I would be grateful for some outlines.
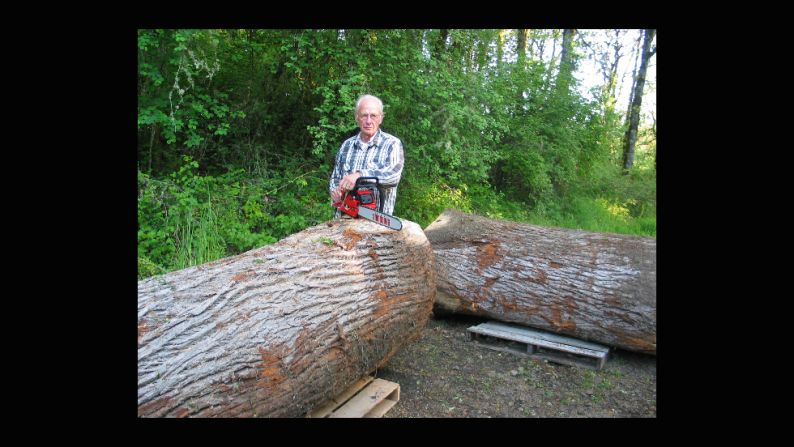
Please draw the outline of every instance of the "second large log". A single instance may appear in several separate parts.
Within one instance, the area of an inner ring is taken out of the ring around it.
[[[448,209],[424,230],[435,252],[438,290],[435,311],[468,314],[529,326],[594,341],[628,350],[656,355],[656,244],[654,238],[590,232],[500,221]]]
[[[417,223],[407,222],[399,233],[362,219],[329,222],[297,233],[275,244],[198,266],[138,282],[138,415],[142,417],[247,417],[302,416],[322,402],[339,394],[359,378],[381,366],[409,341],[418,337],[430,316],[435,292],[432,248]]]

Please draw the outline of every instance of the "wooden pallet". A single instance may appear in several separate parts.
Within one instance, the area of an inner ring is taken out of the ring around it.
[[[400,388],[399,384],[381,379],[375,379],[371,376],[366,376],[356,382],[344,392],[309,413],[308,418],[380,418],[399,401],[400,393]]]
[[[581,366],[599,370],[603,368],[609,353],[609,347],[571,338],[523,327],[494,322],[488,322],[468,328],[470,340],[491,349],[527,357],[545,359],[552,362],[574,366]]]

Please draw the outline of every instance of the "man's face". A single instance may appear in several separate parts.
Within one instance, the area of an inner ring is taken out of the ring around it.
[[[378,129],[381,123],[383,118],[375,102],[364,100],[361,104],[356,115],[356,119],[363,136],[368,140],[374,136]]]

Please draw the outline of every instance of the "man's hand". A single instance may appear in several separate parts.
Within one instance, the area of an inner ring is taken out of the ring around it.
[[[355,185],[355,183],[360,176],[361,178],[361,173],[357,172],[346,175],[343,177],[340,183],[340,187],[343,191],[347,191],[352,189]]]
[[[341,188],[336,188],[331,194],[332,199],[333,203],[336,203],[340,201],[342,197],[342,192]]]

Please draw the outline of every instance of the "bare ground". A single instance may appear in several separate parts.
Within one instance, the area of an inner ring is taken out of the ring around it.
[[[656,418],[656,357],[619,350],[612,350],[603,370],[598,371],[580,367],[572,367],[495,351],[470,342],[466,328],[486,320],[459,317],[435,316],[429,320],[420,339],[410,344],[392,357],[386,365],[375,373],[377,377],[399,383],[401,389],[399,402],[383,417],[392,418],[450,417],[505,418],[537,417],[582,418]]]

